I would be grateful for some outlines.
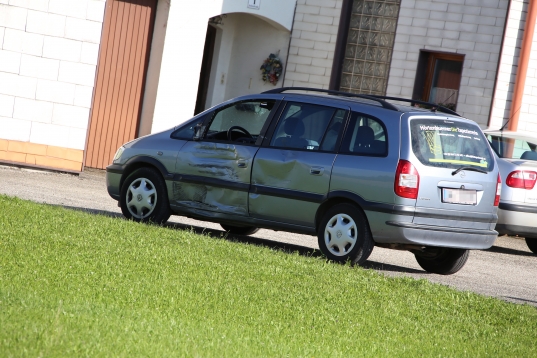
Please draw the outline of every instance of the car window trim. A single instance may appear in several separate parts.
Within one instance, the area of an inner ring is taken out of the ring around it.
[[[320,104],[318,102],[305,100],[296,100],[294,99],[289,101],[284,98],[280,107],[278,113],[278,117],[273,120],[269,128],[266,136],[263,140],[261,147],[272,148],[274,149],[300,151],[316,153],[338,153],[338,150],[341,143],[343,130],[346,126],[347,122],[349,121],[351,110],[350,106],[345,105]],[[290,103],[301,103],[308,104],[333,108],[336,110],[340,109],[345,110],[345,118],[343,122],[342,128],[340,131],[339,136],[333,151],[320,151],[322,150],[315,151],[306,149],[294,148],[289,148],[273,147],[269,145],[275,133],[275,131],[279,123],[282,119],[282,115],[285,110]]]
[[[260,147],[267,129],[275,115],[275,113],[279,111],[282,101],[282,100],[271,98],[253,98],[249,99],[242,100],[228,104],[228,105],[217,108],[207,115],[207,119],[203,121],[204,132],[201,136],[200,141],[203,141],[213,143],[233,143],[237,145],[254,146]],[[274,106],[266,120],[263,126],[255,143],[252,144],[248,143],[244,143],[225,140],[213,140],[206,138],[210,125],[218,112],[242,102],[253,102],[255,101],[261,102],[266,101],[275,101]]]
[[[349,114],[348,119],[343,132],[340,139],[339,147],[337,152],[338,154],[355,156],[368,157],[386,158],[389,154],[390,144],[389,146],[388,132],[386,124],[380,119],[372,115],[357,111],[352,110]],[[348,152],[342,152],[341,147],[343,140],[347,134],[350,125],[350,121],[352,117],[353,113],[355,113],[360,116],[370,118],[378,122],[382,127],[384,131],[386,146],[386,150],[385,154],[373,154]]]

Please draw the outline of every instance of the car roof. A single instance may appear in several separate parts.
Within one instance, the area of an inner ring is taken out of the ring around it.
[[[484,132],[487,136],[487,134],[501,137],[524,140],[533,144],[537,144],[537,136],[533,136],[525,134],[522,134],[518,132],[507,130],[499,131],[501,130],[485,130]]]
[[[358,94],[332,90],[303,87],[283,87],[263,92],[262,94],[282,94],[286,91],[286,97],[292,96],[321,98],[349,104],[350,103],[370,105],[404,113],[409,113],[413,112],[421,114],[426,113],[431,113],[454,116],[464,118],[454,111],[434,103],[414,99],[366,94]],[[428,106],[429,108],[414,107],[416,104]],[[409,105],[400,104],[400,102],[411,104]],[[392,104],[392,101],[397,102]]]

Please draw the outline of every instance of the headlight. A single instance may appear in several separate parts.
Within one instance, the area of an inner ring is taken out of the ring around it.
[[[123,152],[125,148],[122,145],[117,151],[113,159],[113,163],[117,163],[120,162],[121,157]]]

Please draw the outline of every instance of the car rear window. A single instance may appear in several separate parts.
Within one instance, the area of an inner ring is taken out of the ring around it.
[[[471,123],[456,122],[446,120],[424,119],[415,119],[410,122],[413,152],[422,163],[428,166],[448,168],[455,169],[466,166],[479,168],[490,172],[494,166],[494,161],[487,142],[483,134],[478,126]]]

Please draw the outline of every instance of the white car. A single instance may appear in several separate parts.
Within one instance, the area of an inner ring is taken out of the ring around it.
[[[533,253],[537,253],[537,138],[510,131],[485,131],[486,136],[493,150],[497,156],[497,162],[500,170],[502,185],[496,229],[500,234],[514,235],[524,237],[529,248]]]

